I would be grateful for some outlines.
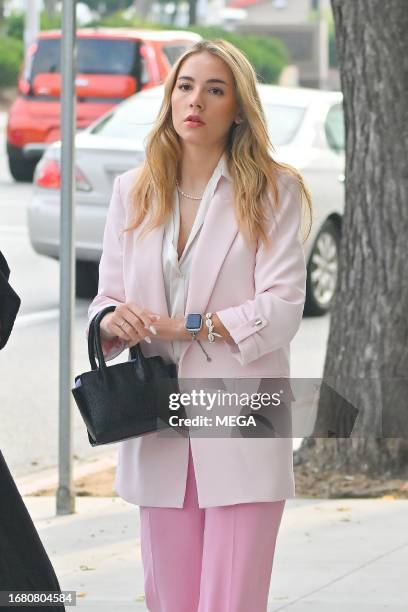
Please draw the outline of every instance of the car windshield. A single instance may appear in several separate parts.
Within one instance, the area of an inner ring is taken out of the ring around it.
[[[274,146],[281,146],[289,144],[294,138],[301,124],[306,109],[303,107],[268,103],[263,105],[268,125],[269,136]]]
[[[136,59],[136,43],[128,40],[122,40],[90,38],[79,38],[77,42],[77,73],[82,74],[99,74],[126,75],[134,73]],[[31,79],[41,73],[60,73],[60,46],[61,42],[59,38],[40,39],[32,61],[31,72]]]
[[[152,128],[161,104],[161,98],[145,98],[138,96],[133,100],[122,104],[91,129],[91,133],[114,138],[128,138],[134,140],[142,140]],[[289,144],[293,139],[301,123],[305,111],[303,107],[269,104],[264,106],[269,132],[273,145],[279,146]]]
[[[111,113],[104,118],[91,129],[91,133],[95,134],[99,134],[105,137],[116,138],[122,138],[134,140],[143,140],[152,128],[160,107],[161,102],[161,98],[148,98],[138,97],[138,99],[132,100],[125,102],[119,106]]]

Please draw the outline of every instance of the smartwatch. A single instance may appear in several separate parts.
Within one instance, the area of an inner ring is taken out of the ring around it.
[[[185,329],[191,334],[193,339],[194,339],[197,333],[201,330],[202,326],[202,315],[200,314],[188,314],[185,320]]]

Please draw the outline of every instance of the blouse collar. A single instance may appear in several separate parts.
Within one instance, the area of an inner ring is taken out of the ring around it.
[[[225,178],[231,182],[232,182],[232,178],[230,173],[228,169],[228,155],[225,151],[222,155],[220,160],[221,164],[221,173]]]

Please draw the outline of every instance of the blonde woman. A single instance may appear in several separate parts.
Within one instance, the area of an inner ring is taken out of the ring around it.
[[[199,41],[179,58],[167,78],[160,112],[147,140],[145,164],[116,178],[105,230],[98,292],[89,309],[89,319],[105,306],[115,304],[117,309],[102,319],[103,348],[107,359],[140,342],[145,356],[158,355],[177,365],[179,379],[289,377],[289,344],[301,322],[305,297],[306,266],[299,232],[303,200],[310,210],[310,197],[297,171],[274,160],[257,88],[255,72],[243,53],[225,40]],[[140,506],[141,546],[147,607],[152,612],[266,612],[276,539],[286,499],[295,496],[291,438],[195,437],[154,433],[120,443],[115,489],[123,499]],[[210,319],[211,339],[205,320]]]

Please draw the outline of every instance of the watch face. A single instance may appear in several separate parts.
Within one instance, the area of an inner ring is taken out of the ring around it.
[[[189,314],[187,317],[186,325],[186,329],[190,331],[197,330],[201,329],[202,316],[199,314]]]

